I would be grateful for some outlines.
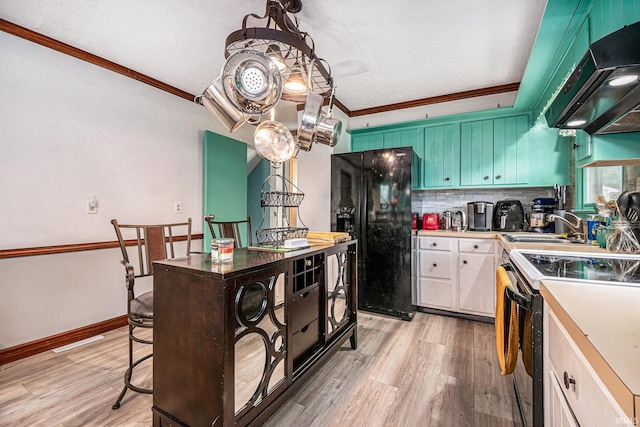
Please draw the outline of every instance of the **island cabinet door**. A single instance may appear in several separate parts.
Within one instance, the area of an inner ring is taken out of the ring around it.
[[[226,390],[233,397],[236,425],[245,425],[261,413],[290,383],[291,375],[286,362],[286,356],[292,345],[287,340],[287,320],[285,316],[285,305],[277,303],[276,295],[282,292],[278,287],[285,287],[288,280],[289,268],[285,263],[277,267],[261,270],[235,280],[226,304],[232,308],[228,312],[227,323],[227,338],[234,343],[232,352],[225,369],[224,382],[228,378],[233,378]]]
[[[172,421],[176,419],[185,425],[211,425],[212,420],[225,418],[225,392],[222,379],[225,366],[225,356],[231,354],[230,349],[225,346],[224,327],[227,317],[225,311],[225,293],[220,291],[223,284],[207,276],[186,274],[177,270],[156,267],[154,278],[153,381],[154,426],[181,425]]]
[[[326,253],[325,272],[323,283],[325,298],[321,299],[323,325],[325,333],[325,344],[329,343],[343,330],[350,324],[355,323],[356,307],[356,287],[356,243],[328,249]]]

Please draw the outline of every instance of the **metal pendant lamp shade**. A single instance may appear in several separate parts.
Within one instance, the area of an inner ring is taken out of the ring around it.
[[[309,86],[305,83],[305,79],[300,66],[298,64],[292,68],[290,73],[288,77],[285,81],[283,85],[283,90],[285,94],[291,94],[297,96],[302,95],[306,95],[309,91]]]
[[[282,123],[270,120],[262,122],[258,125],[254,134],[254,147],[257,153],[262,157],[272,162],[277,163],[283,162],[288,160],[295,154],[296,148],[296,141],[290,132]]]

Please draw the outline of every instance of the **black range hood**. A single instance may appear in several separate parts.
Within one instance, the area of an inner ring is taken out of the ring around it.
[[[640,131],[640,45],[640,21],[608,35],[592,44],[564,85],[545,114],[549,126],[566,129],[581,129],[590,134],[607,134]]]

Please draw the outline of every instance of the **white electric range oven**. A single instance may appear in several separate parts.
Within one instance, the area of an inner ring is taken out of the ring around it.
[[[543,299],[539,292],[541,281],[545,279],[560,279],[566,281],[586,282],[603,285],[630,286],[640,287],[640,255],[611,253],[544,251],[536,251],[521,249],[513,249],[509,255],[509,262],[502,265],[507,269],[514,284],[515,290],[507,289],[505,296],[518,304],[520,325],[520,353],[523,345],[531,345],[532,351],[531,376],[527,373],[524,364],[519,361],[513,374],[514,387],[523,423],[527,427],[531,426],[538,427],[544,425],[543,366]],[[531,313],[532,323],[531,343],[524,343],[522,338],[524,311]]]

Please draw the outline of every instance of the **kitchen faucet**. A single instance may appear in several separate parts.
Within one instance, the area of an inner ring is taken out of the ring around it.
[[[545,218],[547,222],[551,222],[557,220],[567,225],[571,229],[571,233],[568,235],[573,238],[573,240],[581,242],[585,242],[585,235],[583,229],[584,220],[571,212],[565,212],[565,215],[568,215],[574,219],[575,223],[570,221],[564,217],[554,214],[548,214]]]

